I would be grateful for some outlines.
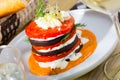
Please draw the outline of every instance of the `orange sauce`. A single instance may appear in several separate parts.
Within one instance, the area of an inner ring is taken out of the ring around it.
[[[77,65],[83,62],[84,61],[93,53],[97,46],[97,41],[95,36],[91,31],[84,29],[82,31],[82,37],[89,39],[89,41],[87,43],[83,45],[82,49],[80,51],[82,54],[82,56],[78,59],[74,61],[70,61],[67,66],[67,67],[63,69],[57,68],[53,70],[50,69],[52,68],[44,68],[40,67],[32,55],[30,57],[28,61],[30,70],[31,72],[32,73],[36,75],[51,75],[56,74],[67,71],[68,70],[71,68],[72,68]]]

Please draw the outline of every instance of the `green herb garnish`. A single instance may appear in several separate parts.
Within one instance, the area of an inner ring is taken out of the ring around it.
[[[61,42],[66,40],[70,35],[70,33],[68,33],[61,41]]]
[[[43,17],[45,14],[44,10],[45,6],[43,2],[43,0],[39,0],[39,4],[36,10],[36,17],[38,18],[39,17]]]
[[[80,27],[85,27],[87,25],[84,24],[78,23],[74,25],[75,28]]]
[[[85,27],[87,25],[84,24],[78,23],[74,25],[75,28],[80,27]],[[68,33],[61,41],[61,42],[66,40],[70,35],[70,33]]]
[[[30,42],[28,38],[26,38],[25,41],[27,43],[29,43]]]

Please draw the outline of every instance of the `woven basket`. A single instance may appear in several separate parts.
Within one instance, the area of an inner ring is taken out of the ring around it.
[[[33,19],[35,15],[35,11],[36,7],[38,4],[38,0],[32,0],[32,2],[24,9],[18,12],[11,15],[9,15],[0,19],[0,45],[5,44],[6,44],[17,34],[22,30],[24,29],[26,24]]]

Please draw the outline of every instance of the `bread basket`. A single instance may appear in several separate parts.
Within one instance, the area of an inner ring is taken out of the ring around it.
[[[26,8],[18,12],[7,16],[2,18],[0,18],[0,45],[5,44],[6,44],[17,34],[24,29],[26,24],[33,19],[35,15],[35,11],[36,7],[38,4],[38,0],[31,0],[29,4],[28,4]]]

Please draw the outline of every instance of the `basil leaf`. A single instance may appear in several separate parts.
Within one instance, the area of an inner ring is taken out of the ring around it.
[[[28,38],[26,38],[25,41],[27,43],[29,43],[30,42]]]
[[[70,33],[68,33],[61,41],[61,42],[66,40],[70,35]]]
[[[85,27],[87,25],[84,24],[78,23],[74,25],[75,28],[80,27]]]

